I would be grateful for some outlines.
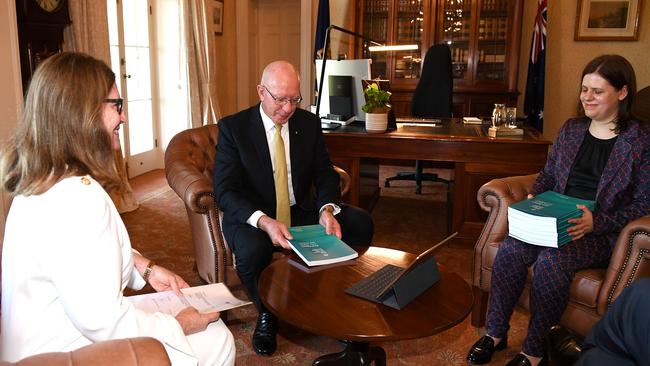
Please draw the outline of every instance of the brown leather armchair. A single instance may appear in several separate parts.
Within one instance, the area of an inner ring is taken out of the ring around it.
[[[637,278],[650,276],[650,216],[645,216],[629,223],[622,231],[617,240],[608,268],[604,269],[589,269],[578,272],[572,282],[569,302],[560,323],[584,337],[591,328],[603,315],[607,309],[624,288]],[[485,326],[487,304],[491,280],[491,271],[499,245],[508,232],[507,215],[507,208],[510,204],[524,199],[531,190],[537,174],[524,176],[516,176],[493,180],[480,187],[477,196],[480,207],[489,213],[486,223],[474,249],[473,286],[475,300],[472,313],[472,324],[477,327]],[[528,283],[518,304],[529,310],[528,297],[529,287]]]
[[[232,253],[221,231],[221,220],[223,214],[216,202],[213,192],[213,172],[218,132],[217,125],[208,125],[179,132],[170,142],[165,153],[165,161],[166,177],[169,185],[184,202],[191,228],[193,242],[195,250],[195,257],[199,276],[208,283],[222,282],[233,286],[240,283],[234,267]],[[335,170],[340,174],[342,196],[348,192],[350,183],[350,176],[343,170],[335,166]]]
[[[43,365],[54,366],[80,366],[89,365],[96,366],[167,365],[171,364],[166,352],[162,344],[154,338],[141,337],[135,338],[112,340],[95,343],[70,352],[61,352],[45,353],[27,357],[15,363],[0,361],[0,366],[39,366]]]

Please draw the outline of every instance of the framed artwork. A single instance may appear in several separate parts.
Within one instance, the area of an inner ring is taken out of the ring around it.
[[[577,4],[576,23],[574,38],[577,41],[636,41],[638,38],[638,30],[640,7],[640,0],[578,0]]]
[[[223,32],[223,2],[218,0],[213,0],[212,14],[212,18],[213,30],[216,35],[221,35]]]

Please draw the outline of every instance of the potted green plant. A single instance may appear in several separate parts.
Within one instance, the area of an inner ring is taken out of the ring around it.
[[[388,112],[391,108],[390,101],[391,93],[386,90],[382,90],[377,83],[373,82],[366,87],[364,91],[366,102],[366,104],[362,106],[362,110],[366,113],[366,131],[373,133],[380,133],[385,132],[387,128]]]

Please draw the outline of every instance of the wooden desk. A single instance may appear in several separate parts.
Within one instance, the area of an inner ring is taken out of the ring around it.
[[[380,159],[430,160],[454,163],[453,209],[451,231],[458,231],[460,237],[477,238],[488,215],[478,207],[476,195],[481,185],[494,178],[516,175],[538,173],[545,163],[550,142],[542,139],[534,131],[526,129],[524,137],[509,137],[491,138],[487,136],[487,125],[465,125],[459,119],[445,120],[442,125],[437,127],[407,126],[381,134],[368,134],[362,124],[353,124],[330,131],[323,131],[328,151],[334,163],[347,171],[352,179],[349,195],[344,198],[346,202],[371,210],[379,195],[378,166]]]
[[[282,321],[312,333],[348,341],[345,350],[341,353],[319,357],[313,365],[362,365],[376,359],[378,365],[385,365],[385,354],[381,347],[370,347],[368,342],[411,339],[429,336],[447,329],[459,323],[469,314],[473,299],[470,287],[459,275],[440,269],[442,275],[440,280],[400,311],[346,294],[345,289],[389,263],[403,267],[415,259],[415,255],[397,250],[376,247],[356,248],[360,256],[350,264],[334,266],[325,269],[317,267],[307,270],[301,260],[294,254],[272,262],[263,272],[259,281],[259,295],[266,307]]]

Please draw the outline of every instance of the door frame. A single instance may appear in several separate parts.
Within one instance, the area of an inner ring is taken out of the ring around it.
[[[151,111],[151,126],[153,134],[153,148],[136,154],[131,154],[131,141],[132,135],[129,123],[129,94],[126,77],[127,73],[125,62],[126,58],[125,51],[123,6],[121,1],[116,3],[118,35],[118,45],[120,65],[120,71],[116,78],[121,83],[120,90],[126,102],[125,108],[127,116],[127,120],[123,127],[123,153],[127,176],[130,179],[150,171],[164,168],[164,152],[161,145],[161,127],[159,110],[158,106],[160,102],[159,96],[158,67],[158,56],[155,52],[157,48],[156,20],[152,12],[154,5],[152,0],[146,0],[148,9],[147,23],[149,43],[149,68]]]
[[[249,15],[250,5],[253,0],[237,0],[235,9],[237,21],[236,24],[236,31],[238,35],[246,35],[237,39],[237,47],[236,51],[237,65],[237,109],[242,110],[251,106],[256,102],[249,99],[250,91],[256,81],[251,79],[250,72],[250,56],[249,52],[250,41],[248,35],[250,31],[250,23]],[[312,17],[313,5],[311,0],[300,0],[301,6],[300,12],[301,16],[300,25],[300,65],[296,65],[299,69],[301,77],[301,85],[300,87],[301,95],[305,96],[301,105],[303,108],[308,109],[312,99],[312,84],[311,80],[312,68],[313,63],[311,57],[311,52],[307,52],[311,49]]]

